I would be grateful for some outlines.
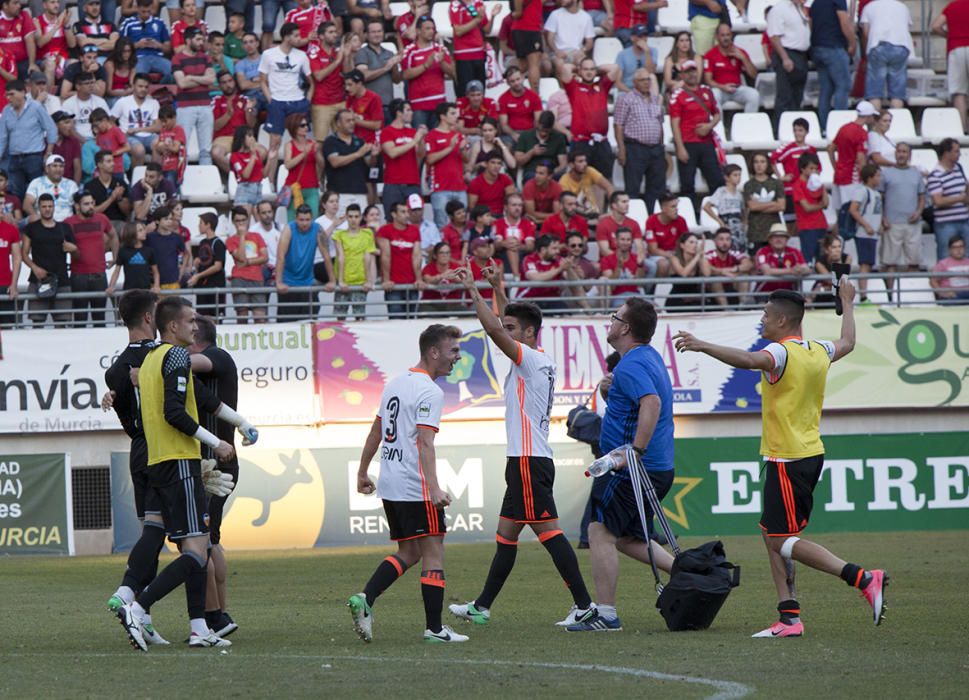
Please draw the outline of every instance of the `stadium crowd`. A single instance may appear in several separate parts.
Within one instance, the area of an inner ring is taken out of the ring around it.
[[[723,308],[782,288],[805,289],[817,304],[833,302],[830,282],[801,280],[847,262],[861,272],[935,270],[950,274],[928,278],[939,304],[969,302],[969,183],[960,161],[969,89],[969,0],[954,0],[932,21],[931,31],[947,36],[949,90],[960,128],[934,143],[938,163],[916,162],[911,139],[897,139],[892,119],[909,117],[908,66],[913,57],[912,16],[900,0],[862,0],[853,16],[843,0],[779,0],[766,11],[765,29],[759,34],[743,0],[645,0],[513,0],[512,5],[474,0],[388,2],[384,0],[227,0],[207,8],[193,0],[0,0],[0,325],[12,324],[21,268],[29,267],[29,316],[35,325],[81,313],[102,324],[110,296],[122,288],[224,290],[198,296],[202,311],[221,317],[229,304],[238,320],[267,321],[267,289],[276,288],[279,319],[311,318],[319,312],[319,288],[334,293],[334,315],[365,317],[367,293],[380,288],[392,316],[468,308],[451,272],[467,257],[476,276],[494,258],[510,282],[536,282],[517,291],[549,311],[619,307],[626,296],[653,292],[658,280],[677,281],[663,308]],[[743,116],[768,119],[767,146],[728,154]],[[674,5],[684,10],[689,29],[675,33],[663,20]],[[925,223],[936,239],[935,258],[922,254]],[[187,215],[195,202],[218,204],[224,216],[209,208]],[[214,178],[218,189],[208,201],[197,193]],[[771,278],[755,284],[722,280],[752,275]],[[82,299],[61,297],[70,291],[97,293]],[[206,16],[218,17],[223,32],[205,24]],[[815,97],[817,110],[797,112]]]

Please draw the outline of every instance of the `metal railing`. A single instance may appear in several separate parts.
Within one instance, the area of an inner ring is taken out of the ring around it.
[[[807,296],[809,308],[822,309],[835,307],[830,289],[816,289],[817,284],[831,283],[830,276],[785,277],[750,275],[733,277],[607,279],[537,282],[506,280],[507,293],[513,301],[530,288],[558,289],[559,296],[526,297],[552,316],[601,315],[620,306],[624,297],[611,291],[617,287],[635,286],[640,294],[656,304],[660,313],[706,313],[759,310],[768,296],[761,289],[765,283],[786,283]],[[451,292],[461,296],[453,299],[424,299],[414,285],[397,285],[392,291],[409,296],[402,300],[388,299],[382,289],[371,290],[362,301],[348,302],[351,306],[342,310],[334,293],[321,286],[293,288],[282,302],[275,287],[162,290],[162,295],[181,295],[194,300],[196,306],[222,323],[250,322],[251,315],[243,319],[236,313],[233,292],[266,295],[266,302],[246,306],[259,309],[265,314],[261,322],[320,320],[470,317],[473,313],[464,296],[463,288],[456,285],[438,285],[428,289],[444,294]],[[20,294],[15,300],[0,295],[0,328],[96,327],[120,325],[115,303],[121,292],[109,297],[102,293],[62,293],[51,299],[39,299],[33,294]],[[939,300],[928,283],[929,278],[966,277],[961,273],[898,272],[851,275],[857,287],[863,279],[870,289],[868,299],[873,304],[896,307],[956,303],[969,304],[969,300]],[[349,287],[351,292],[363,292],[362,287]],[[90,315],[92,311],[104,318]]]

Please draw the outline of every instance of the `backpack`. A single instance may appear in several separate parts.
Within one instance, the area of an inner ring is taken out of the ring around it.
[[[837,219],[838,231],[843,240],[847,241],[856,237],[858,223],[855,218],[851,215],[850,208],[854,200],[849,200],[840,206]],[[865,199],[858,212],[863,213],[868,204],[870,196],[867,187],[865,187]]]
[[[740,585],[740,567],[734,565],[726,560],[723,543],[718,540],[705,543],[699,547],[680,552],[675,558],[670,579],[658,597],[656,604],[670,631],[700,630],[709,628],[732,589]]]
[[[598,444],[601,430],[602,418],[594,411],[583,405],[571,409],[567,418],[567,436],[578,441],[591,445]]]

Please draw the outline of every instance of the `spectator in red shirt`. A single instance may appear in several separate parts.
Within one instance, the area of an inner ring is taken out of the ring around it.
[[[516,0],[513,6],[511,30],[512,39],[515,49],[515,53],[520,65],[524,62],[532,89],[538,92],[541,73],[541,65],[543,45],[542,39],[543,17],[542,0]]]
[[[552,177],[553,165],[548,161],[542,161],[534,169],[535,176],[526,182],[522,191],[526,215],[538,224],[542,224],[549,218],[558,213],[561,207],[559,199],[562,193],[562,187]]]
[[[510,271],[517,278],[520,274],[520,258],[534,250],[536,231],[535,224],[529,219],[524,217],[524,209],[522,196],[516,192],[506,196],[503,217],[495,223],[495,239],[497,248],[507,260]]]
[[[295,0],[295,7],[286,13],[283,22],[296,24],[300,31],[300,38],[293,42],[294,46],[306,50],[306,46],[312,42],[318,33],[320,25],[326,22],[333,22],[334,18],[325,0],[316,5],[313,0]],[[338,33],[342,34],[342,28],[338,25]],[[293,4],[292,0],[289,4]]]
[[[375,144],[377,135],[384,122],[384,112],[381,98],[377,94],[365,88],[365,78],[362,72],[356,68],[344,74],[344,84],[347,97],[346,102],[346,109],[350,111],[355,120],[354,133],[368,144]],[[380,181],[378,168],[379,161],[376,154],[368,160],[367,197],[370,204],[376,203],[376,183]]]
[[[746,51],[735,44],[733,31],[729,24],[721,23],[716,30],[716,44],[703,56],[704,72],[704,83],[713,89],[713,93],[720,107],[728,100],[743,105],[744,111],[750,113],[759,111],[760,103],[760,94],[756,89],[745,84],[743,74],[755,81],[757,74],[757,70]]]
[[[34,22],[35,32],[35,41],[37,49],[37,63],[52,75],[61,75],[69,58],[68,44],[74,44],[75,40],[72,27],[69,23],[67,9],[62,9],[60,0],[44,0],[42,13],[35,14]]]
[[[784,184],[784,190],[787,200],[786,221],[794,221],[793,194],[793,186],[800,173],[798,165],[798,160],[801,154],[807,152],[816,153],[816,149],[806,143],[806,138],[810,128],[809,122],[803,118],[796,118],[792,124],[794,141],[778,148],[770,154],[770,160],[776,171],[781,174],[781,180]]]
[[[22,263],[20,234],[17,228],[6,220],[0,220],[0,327],[10,327],[16,321],[15,308],[15,301],[18,296],[17,283],[19,279]]]
[[[409,46],[415,42],[417,33],[416,21],[418,17],[430,14],[430,6],[428,0],[408,0],[409,11],[395,18],[394,25],[399,51],[402,52]]]
[[[218,78],[218,85],[222,94],[213,98],[212,103],[214,122],[214,135],[212,147],[212,160],[225,174],[231,170],[229,155],[232,151],[233,137],[240,126],[256,127],[256,103],[254,99],[248,98],[238,90],[238,81],[233,73],[221,73]]]
[[[768,241],[768,245],[761,248],[755,255],[756,264],[761,275],[782,278],[799,278],[810,274],[810,268],[806,263],[800,251],[787,245],[789,236],[786,225],[778,223],[771,226]],[[799,291],[800,285],[800,280],[796,279],[792,281],[770,281],[763,283],[758,291],[764,293],[780,289]]]
[[[454,255],[463,259],[467,254],[467,247],[463,235],[467,225],[468,212],[465,204],[457,200],[452,200],[447,203],[445,208],[449,222],[441,231],[442,239],[450,245]]]
[[[946,42],[948,86],[953,105],[959,111],[962,122],[963,132],[969,132],[969,69],[967,69],[967,56],[969,56],[969,3],[965,0],[953,0],[947,4],[932,21],[931,28],[933,34],[945,36]]]
[[[816,153],[802,153],[798,160],[800,175],[794,183],[792,197],[794,201],[795,220],[802,254],[808,264],[812,264],[815,258],[820,240],[829,232],[824,212],[829,203],[829,197],[818,175],[820,163]]]
[[[600,258],[600,264],[602,277],[609,280],[618,279],[638,279],[643,277],[642,259],[633,249],[633,233],[628,227],[622,226],[615,231],[615,251]],[[606,286],[607,294],[610,298],[609,304],[610,308],[617,308],[624,303],[625,297],[639,295],[641,290],[638,284]]]
[[[459,130],[466,136],[480,136],[483,119],[490,118],[497,119],[498,117],[494,100],[484,97],[484,86],[482,81],[474,80],[467,83],[465,90],[465,96],[458,98],[457,103],[459,111]]]
[[[499,122],[503,135],[510,139],[505,142],[512,146],[518,141],[521,132],[536,128],[539,115],[542,111],[542,101],[537,93],[525,88],[523,74],[517,67],[511,67],[506,70],[504,76],[509,89],[498,97],[497,109]]]
[[[431,203],[434,215],[434,221],[440,230],[447,223],[446,206],[449,201],[456,199],[467,205],[468,201],[468,194],[464,179],[464,163],[468,150],[468,145],[463,135],[457,130],[458,110],[454,103],[444,102],[437,106],[436,113],[439,124],[427,134],[426,169],[431,191]]]
[[[29,72],[38,71],[37,60],[37,48],[34,33],[35,28],[32,17],[26,9],[22,9],[22,2],[18,0],[3,0],[0,4],[0,48],[12,55],[17,65],[17,75],[22,79],[26,79]]]
[[[345,106],[346,99],[343,72],[352,69],[352,53],[346,40],[341,47],[339,30],[333,22],[325,22],[318,27],[318,41],[310,45],[307,50],[307,55],[310,61],[314,88],[311,100],[312,127],[314,139],[319,142],[324,141],[334,130],[333,120]]]
[[[670,261],[676,251],[676,243],[680,236],[689,230],[685,220],[678,215],[678,196],[667,191],[659,197],[660,211],[647,218],[645,236],[649,256],[658,258],[656,276],[665,277],[670,273]]]
[[[422,255],[419,229],[408,222],[407,206],[405,202],[399,202],[392,205],[391,212],[392,221],[380,228],[377,234],[377,242],[380,253],[380,264],[383,288],[389,316],[393,318],[410,318],[416,316],[418,292],[426,287],[421,277],[421,263]],[[396,285],[415,285],[416,289],[396,289]]]
[[[732,234],[729,228],[724,227],[717,230],[714,237],[714,249],[706,252],[705,256],[709,267],[710,275],[714,277],[734,277],[750,274],[753,268],[753,261],[745,254],[732,249]],[[742,302],[749,288],[749,282],[734,282],[732,283],[714,283],[710,285],[713,292],[717,294],[716,301],[721,306],[735,305]]]
[[[560,243],[564,243],[568,232],[575,231],[582,234],[585,239],[589,240],[589,228],[586,219],[578,213],[578,200],[576,194],[567,190],[562,192],[559,198],[559,211],[546,219],[541,228],[541,234],[551,236],[557,239]]]
[[[90,114],[90,120],[97,144],[99,149],[111,152],[114,157],[114,175],[123,175],[125,170],[124,163],[124,157],[131,152],[131,147],[125,134],[114,123],[103,109],[97,108]]]
[[[489,15],[482,0],[451,0],[449,7],[449,16],[453,29],[453,42],[456,74],[455,89],[457,97],[464,97],[467,93],[467,85],[473,81],[484,83],[487,78],[485,67],[485,38],[491,31],[493,20],[501,12],[500,5],[493,6]]]
[[[414,111],[413,126],[423,125],[433,129],[437,124],[437,113],[435,109],[445,98],[445,78],[454,79],[456,74],[454,65],[446,47],[435,41],[436,29],[434,21],[429,16],[424,15],[417,20],[416,41],[405,49],[401,64],[404,79],[407,81],[407,97]]]
[[[596,237],[601,257],[613,254],[617,248],[615,234],[621,228],[627,228],[632,233],[634,252],[641,259],[646,257],[646,248],[640,224],[627,216],[630,205],[630,197],[625,191],[617,190],[609,196],[609,210],[607,214],[599,217],[596,230]]]
[[[516,192],[514,183],[509,176],[501,172],[504,161],[503,155],[495,150],[488,155],[484,171],[473,179],[468,187],[468,204],[472,208],[479,203],[488,207],[494,216],[501,215],[506,196]]]
[[[264,175],[264,169],[267,152],[265,148],[258,144],[252,127],[244,125],[236,128],[231,148],[230,167],[236,179],[237,185],[233,203],[237,206],[243,206],[250,215],[255,215],[255,209],[262,200],[262,183]]]
[[[574,265],[570,257],[559,257],[560,240],[548,235],[540,235],[535,242],[535,252],[525,257],[522,263],[521,280],[532,282],[543,282],[556,281],[565,279],[565,268]],[[565,308],[560,296],[560,287],[531,286],[523,289],[518,297],[534,302],[544,311],[553,311]]]
[[[404,203],[411,194],[421,194],[420,162],[425,156],[427,129],[423,126],[417,129],[411,127],[413,112],[409,102],[396,98],[388,107],[394,118],[389,125],[380,130],[380,143],[384,163],[382,203],[388,222],[393,206],[399,202]]]
[[[681,63],[679,70],[684,85],[671,94],[669,108],[680,182],[680,196],[690,196],[694,201],[694,209],[699,211],[695,193],[695,175],[698,167],[711,192],[722,186],[724,181],[717,153],[715,126],[721,121],[721,114],[712,91],[708,87],[700,85],[698,66],[692,59]]]
[[[597,65],[593,59],[585,58],[579,63],[576,80],[572,65],[556,59],[557,74],[572,108],[571,130],[574,142],[587,144],[589,150],[588,163],[608,179],[612,177],[615,156],[608,140],[609,104],[609,91],[619,78],[620,70],[616,64]]]
[[[832,199],[835,210],[839,210],[843,203],[850,201],[854,188],[860,181],[860,169],[867,163],[868,157],[867,151],[868,129],[879,113],[870,102],[863,100],[856,105],[856,119],[842,126],[828,146],[828,151],[834,167]]]
[[[454,261],[451,246],[444,240],[434,245],[429,256],[429,262],[421,271],[421,277],[427,288],[421,292],[421,302],[428,301],[428,310],[439,312],[461,312],[464,307],[462,302],[463,292],[460,288],[447,291],[437,291],[436,285],[454,284],[446,278],[452,271],[461,267]]]
[[[111,251],[113,260],[118,257],[119,243],[113,227],[106,216],[95,212],[94,196],[87,192],[75,195],[75,204],[77,213],[64,221],[71,228],[77,248],[76,254],[72,255],[70,282],[71,292],[106,292],[107,286],[105,252]],[[105,317],[105,307],[107,301],[106,297],[99,298],[73,299],[75,325],[86,326],[89,308],[94,326],[103,325]]]
[[[180,0],[179,4],[180,8],[180,16],[178,20],[172,23],[170,33],[172,50],[176,51],[186,43],[185,32],[188,28],[195,28],[199,30],[204,38],[207,34],[207,25],[199,16],[199,9],[194,0]]]

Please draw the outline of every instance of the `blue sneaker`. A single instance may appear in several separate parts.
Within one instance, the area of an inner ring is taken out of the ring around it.
[[[567,632],[613,632],[622,630],[622,626],[618,617],[611,619],[607,619],[603,617],[596,611],[595,614],[588,619],[566,627]]]

